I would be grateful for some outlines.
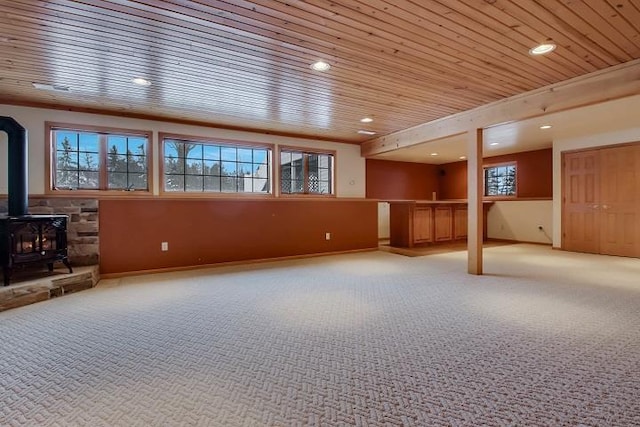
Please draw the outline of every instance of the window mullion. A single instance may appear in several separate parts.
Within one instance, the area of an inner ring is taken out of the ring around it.
[[[186,192],[187,190],[187,178],[188,176],[187,171],[187,167],[188,161],[187,163],[187,158],[186,147],[183,151],[182,163],[183,163],[182,167],[183,173],[183,187],[182,191]]]
[[[100,134],[99,137],[99,186],[100,190],[108,190],[108,183],[107,160],[107,134]]]
[[[306,152],[303,155],[303,172],[304,184],[303,182],[304,188],[303,193],[305,194],[309,194],[309,156]]]
[[[76,135],[76,149],[74,153],[76,162],[76,166],[74,169],[74,174],[75,188],[80,188],[80,170],[79,172],[80,166],[80,134]]]
[[[125,156],[125,176],[126,178],[125,183],[125,187],[127,190],[130,189],[130,178],[131,180],[130,171],[130,162],[129,153],[130,149],[129,144],[129,137],[125,138],[126,143],[125,145],[126,149]]]

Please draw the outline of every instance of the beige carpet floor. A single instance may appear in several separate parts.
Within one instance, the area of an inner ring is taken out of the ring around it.
[[[486,249],[486,276],[467,276],[465,252],[411,258],[381,251],[265,264],[142,276],[102,282],[92,290],[0,313],[0,426],[289,426],[640,426],[640,260],[568,253],[534,245],[511,245]]]

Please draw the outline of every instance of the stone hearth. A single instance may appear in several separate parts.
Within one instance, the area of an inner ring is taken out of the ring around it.
[[[67,269],[63,267],[50,272],[39,270],[18,270],[10,286],[6,287],[0,287],[0,311],[18,307],[80,291],[94,287],[99,282],[99,269],[97,265],[74,268],[74,273],[68,273]]]

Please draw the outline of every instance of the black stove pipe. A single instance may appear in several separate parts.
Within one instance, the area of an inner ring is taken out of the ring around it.
[[[18,216],[27,215],[28,207],[28,148],[27,131],[16,121],[13,118],[0,116],[0,131],[6,132],[8,136],[8,216]]]

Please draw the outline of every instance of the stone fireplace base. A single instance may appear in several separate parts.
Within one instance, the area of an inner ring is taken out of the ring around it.
[[[11,286],[7,287],[0,287],[0,311],[23,306],[91,288],[99,282],[99,267],[95,265],[76,268],[73,273],[68,273],[64,267],[60,268],[48,273],[43,277],[41,271],[35,272],[21,271],[16,274]]]

